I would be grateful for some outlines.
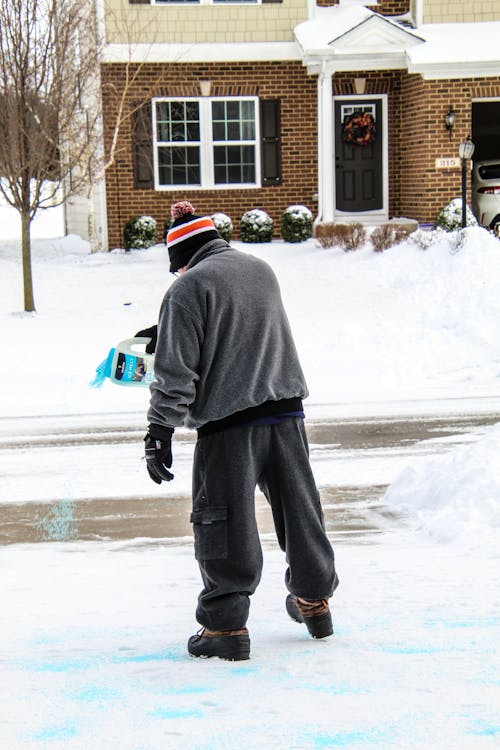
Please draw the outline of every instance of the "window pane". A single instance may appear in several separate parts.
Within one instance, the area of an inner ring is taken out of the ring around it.
[[[182,141],[199,141],[200,137],[199,108],[198,102],[171,101],[173,102],[157,102],[157,140],[165,142]]]
[[[224,184],[255,183],[255,146],[216,146],[214,149],[214,178],[216,184]]]
[[[213,120],[225,120],[225,102],[221,101],[212,101],[212,116]]]
[[[226,136],[225,123],[223,122],[217,122],[213,121],[213,141],[219,141],[226,140]]]
[[[240,129],[240,122],[229,121],[227,127],[227,140],[233,141],[234,140],[241,140]]]
[[[201,176],[199,147],[187,147],[178,146],[174,147],[160,147],[158,150],[159,174],[159,185],[199,185]]]
[[[220,141],[225,140],[230,141],[251,140],[255,139],[255,110],[254,101],[227,100],[224,102],[212,102],[212,123],[213,141]]]
[[[255,140],[255,123],[252,119],[252,121],[243,121],[241,125],[241,140]]]
[[[240,102],[238,101],[228,100],[226,103],[226,116],[228,120],[234,119],[239,120],[240,116]]]

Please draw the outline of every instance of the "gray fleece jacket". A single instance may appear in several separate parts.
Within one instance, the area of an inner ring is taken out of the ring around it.
[[[158,339],[155,357],[155,380],[151,385],[151,397],[148,420],[151,424],[174,428],[181,425],[194,429],[265,402],[307,396],[307,388],[282,302],[279,286],[275,275],[269,265],[256,257],[234,249],[223,240],[216,239],[202,246],[189,262],[186,272],[176,280],[166,293],[159,314]]]

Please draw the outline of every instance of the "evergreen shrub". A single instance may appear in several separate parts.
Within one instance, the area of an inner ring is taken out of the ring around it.
[[[136,249],[144,249],[153,246],[157,241],[157,222],[150,216],[140,215],[142,216],[136,216],[128,220],[123,231],[123,240],[125,250]]]
[[[461,198],[455,198],[442,208],[438,214],[435,221],[434,228],[436,229],[440,228],[446,231],[453,231],[461,228],[462,218],[462,202]],[[476,226],[478,223],[469,206],[466,206],[466,218],[467,226]]]
[[[269,215],[264,211],[259,209],[248,210],[241,218],[240,223],[240,237],[243,242],[254,243],[259,243],[270,242],[272,238],[273,228],[273,221]]]
[[[302,205],[291,205],[284,212],[281,219],[281,235],[285,242],[295,243],[303,241],[312,237],[313,223],[313,217],[311,211],[306,207]]]
[[[233,225],[230,217],[225,214],[221,212],[215,212],[211,217],[215,227],[222,239],[228,242],[230,242],[233,230]]]

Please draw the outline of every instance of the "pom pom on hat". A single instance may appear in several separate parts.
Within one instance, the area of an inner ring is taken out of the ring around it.
[[[179,269],[187,265],[199,248],[210,241],[221,238],[210,217],[196,216],[192,204],[188,201],[182,201],[171,205],[171,214],[174,221],[167,233],[166,240],[170,261],[170,271],[174,273]]]
[[[188,214],[194,214],[195,209],[192,204],[188,201],[181,201],[176,203],[171,206],[171,216],[174,221],[179,218]]]

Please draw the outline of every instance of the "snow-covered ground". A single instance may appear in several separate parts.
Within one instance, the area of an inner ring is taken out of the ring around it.
[[[391,483],[383,500],[406,520],[371,539],[335,543],[341,585],[333,600],[336,637],[315,643],[284,613],[283,555],[266,535],[264,577],[251,607],[252,660],[237,664],[189,660],[184,645],[196,626],[193,610],[200,583],[189,539],[76,542],[12,545],[0,548],[1,639],[0,742],[4,748],[203,750],[351,748],[470,750],[500,747],[499,625],[500,429],[495,426],[474,433],[464,445],[442,442],[440,453],[423,451],[405,467],[402,452],[352,464],[311,450],[319,485]],[[363,415],[500,413],[500,242],[481,229],[471,228],[457,247],[457,236],[442,235],[427,250],[411,241],[377,255],[369,246],[355,253],[321,249],[313,242],[234,246],[268,260],[277,273],[310,389],[305,413],[315,420]],[[19,245],[6,220],[1,226],[0,321],[5,361],[0,378],[1,504],[49,499],[47,476],[58,460],[60,481],[78,498],[97,495],[96,477],[104,498],[129,493],[168,499],[173,487],[157,488],[147,479],[141,459],[141,441],[148,391],[105,384],[101,390],[88,388],[95,368],[113,345],[154,321],[169,277],[165,248],[90,256],[87,244],[75,237],[50,237],[50,219],[45,220],[44,238],[35,239],[33,249],[36,314],[23,314]],[[115,426],[136,430],[137,442],[49,449],[18,440],[20,433],[61,430],[67,424],[96,431]],[[173,450],[178,492],[188,492],[192,442],[180,440]]]

